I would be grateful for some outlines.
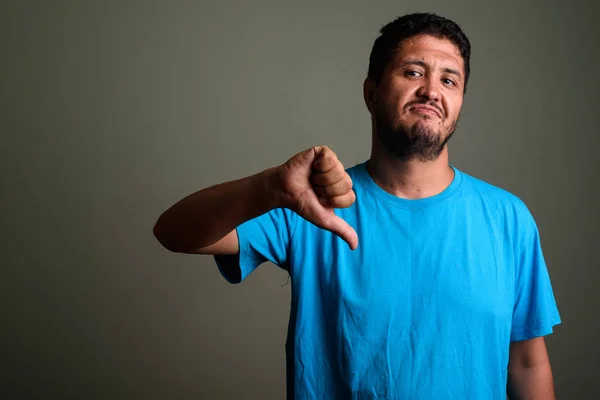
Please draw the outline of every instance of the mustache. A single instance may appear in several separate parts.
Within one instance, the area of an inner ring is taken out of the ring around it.
[[[415,101],[408,103],[405,107],[405,109],[407,109],[414,105],[426,105],[434,108],[439,112],[441,116],[445,118],[445,114],[444,112],[438,104],[429,101],[415,100]]]

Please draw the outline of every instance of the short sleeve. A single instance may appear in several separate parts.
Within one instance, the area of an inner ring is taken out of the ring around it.
[[[528,213],[520,218],[521,223],[519,228],[516,254],[517,258],[516,272],[515,305],[514,303],[511,337],[511,342],[525,340],[547,335],[553,332],[553,327],[561,322],[553,291],[549,274],[542,252],[538,229],[531,215]]]
[[[288,268],[290,241],[294,231],[295,214],[290,210],[279,208],[243,223],[236,228],[239,245],[239,254],[234,256],[215,255],[214,259],[221,274],[229,283],[240,283],[261,264],[268,261],[284,269]]]

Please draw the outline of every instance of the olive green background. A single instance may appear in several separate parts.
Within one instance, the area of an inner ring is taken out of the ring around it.
[[[240,285],[226,284],[210,257],[168,253],[153,237],[152,227],[160,213],[186,194],[210,185],[255,173],[284,161],[297,152],[314,145],[328,144],[348,167],[367,159],[370,152],[370,120],[361,95],[371,47],[380,27],[401,14],[417,11],[435,12],[459,22],[472,42],[472,74],[458,130],[450,143],[451,162],[468,173],[509,190],[525,201],[536,219],[563,322],[547,340],[559,399],[593,399],[600,393],[598,335],[600,263],[598,256],[600,181],[599,78],[599,7],[588,2],[506,1],[501,2],[389,1],[121,1],[5,1],[0,6],[0,184],[1,260],[0,396],[9,399],[281,399],[285,388],[285,340],[291,293],[285,272],[267,263]]]

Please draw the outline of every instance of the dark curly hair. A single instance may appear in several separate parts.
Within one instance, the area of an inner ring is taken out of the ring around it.
[[[375,41],[371,52],[369,61],[368,78],[370,78],[377,84],[379,84],[383,76],[384,71],[387,65],[394,56],[396,51],[403,41],[414,36],[424,34],[431,35],[435,37],[447,39],[457,46],[460,52],[464,62],[465,79],[464,90],[466,92],[467,83],[470,73],[470,57],[471,49],[469,40],[459,26],[454,22],[450,20],[432,13],[415,13],[402,16],[384,26],[380,31],[381,35]]]

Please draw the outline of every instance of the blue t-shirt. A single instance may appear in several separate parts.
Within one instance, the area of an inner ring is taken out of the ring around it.
[[[356,200],[352,207],[335,211],[356,230],[360,246],[354,251],[340,238],[315,226],[288,209],[275,209],[238,227],[239,257],[215,257],[221,272],[231,283],[240,282],[262,263],[269,261],[287,270],[291,278],[292,303],[286,347],[288,399],[506,399],[507,375],[510,342],[548,335],[560,320],[534,219],[523,202],[513,195],[455,169],[454,181],[441,193],[425,199],[407,200],[389,194],[374,183],[363,163],[347,170],[353,181]]]

